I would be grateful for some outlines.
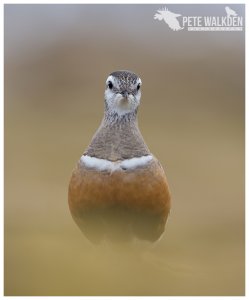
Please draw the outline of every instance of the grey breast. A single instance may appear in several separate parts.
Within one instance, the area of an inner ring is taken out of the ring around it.
[[[84,155],[88,155],[94,157],[110,160],[110,161],[114,161],[149,155],[150,151],[145,143],[136,123],[131,124],[129,123],[120,123],[111,125],[102,123],[102,124],[94,136],[90,144],[84,153]]]

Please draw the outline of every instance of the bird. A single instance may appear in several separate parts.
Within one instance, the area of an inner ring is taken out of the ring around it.
[[[165,22],[169,27],[171,29],[174,31],[178,31],[183,29],[183,27],[181,27],[179,21],[176,19],[181,16],[181,14],[177,14],[170,11],[169,11],[166,7],[162,9],[157,11],[158,13],[155,14],[154,17],[155,20],[160,20],[158,21],[164,20]]]
[[[129,242],[135,240],[154,242],[158,240],[164,232],[166,223],[171,207],[171,197],[165,173],[159,161],[150,151],[143,138],[138,126],[137,115],[140,102],[142,81],[134,72],[126,70],[120,70],[111,73],[106,80],[104,98],[104,115],[101,123],[88,146],[74,168],[69,184],[68,193],[69,209],[74,220],[86,238],[96,245],[106,240],[114,243],[123,242]]]
[[[237,13],[229,7],[227,5],[225,8],[227,15],[227,17],[236,16],[237,16]]]

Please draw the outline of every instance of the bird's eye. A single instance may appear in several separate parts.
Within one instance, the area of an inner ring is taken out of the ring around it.
[[[137,85],[137,90],[141,89],[140,88],[140,84]]]
[[[111,90],[113,87],[113,83],[110,81],[108,81],[108,86]]]

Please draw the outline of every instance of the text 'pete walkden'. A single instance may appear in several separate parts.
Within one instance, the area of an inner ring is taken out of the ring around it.
[[[242,31],[243,29],[243,17],[237,16],[232,17],[230,16],[221,17],[207,16],[183,16],[182,21],[183,27],[187,26],[188,30],[191,31],[205,31],[203,30],[214,31],[226,30],[233,31]]]

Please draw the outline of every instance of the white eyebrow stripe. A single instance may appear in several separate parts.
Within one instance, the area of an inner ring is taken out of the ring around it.
[[[110,80],[113,84],[114,81],[114,78],[111,74],[110,77],[109,75],[106,81],[106,85]]]
[[[141,85],[142,85],[142,82],[140,78],[138,78],[137,83]]]
[[[132,159],[127,159],[120,161],[114,162],[104,159],[93,157],[87,155],[83,155],[80,160],[80,162],[84,164],[87,168],[90,168],[95,169],[101,171],[112,171],[126,169],[128,170],[143,166],[148,164],[153,158],[153,156],[151,155],[144,156],[131,158]]]

